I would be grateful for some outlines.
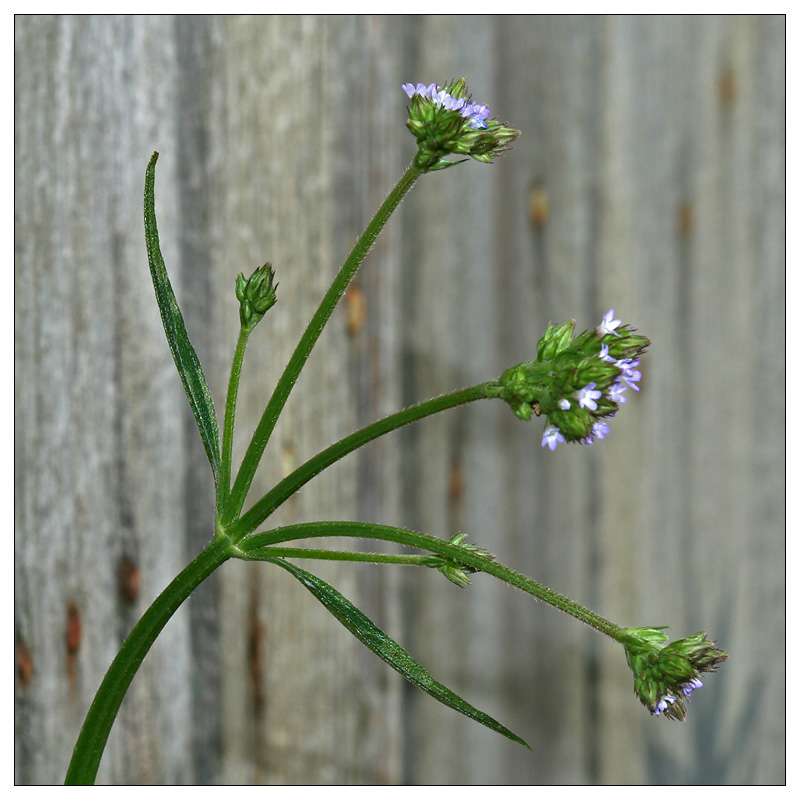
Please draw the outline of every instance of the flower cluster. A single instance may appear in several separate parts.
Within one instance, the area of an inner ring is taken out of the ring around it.
[[[550,325],[537,345],[537,360],[520,364],[507,370],[486,393],[504,399],[518,418],[528,421],[534,415],[547,417],[541,446],[554,450],[560,442],[579,442],[586,445],[603,438],[611,431],[607,422],[627,400],[625,393],[629,388],[638,391],[642,376],[639,370],[640,356],[649,344],[649,340],[636,334],[631,326],[622,324],[610,309],[596,329],[574,336],[575,321],[571,321],[558,326]]]
[[[626,628],[623,642],[628,663],[634,674],[634,691],[653,716],[663,716],[670,719],[684,720],[686,715],[686,702],[692,693],[703,686],[700,676],[705,673],[716,671],[728,656],[702,632],[666,644],[668,638],[663,628]]]
[[[450,154],[465,155],[487,163],[507,149],[508,145],[520,135],[518,131],[490,117],[490,110],[486,105],[472,102],[471,97],[467,94],[466,81],[462,78],[441,87],[435,84],[403,84],[402,88],[410,98],[408,127],[417,139],[418,151],[415,162],[425,172],[447,168],[457,163],[447,159]]]
[[[416,95],[429,99],[435,104],[440,106],[447,110],[457,111],[467,120],[472,128],[487,128],[486,121],[490,113],[488,106],[481,104],[473,104],[463,97],[454,97],[445,90],[432,83],[427,86],[421,83],[415,84],[408,83],[401,86],[410,99]]]

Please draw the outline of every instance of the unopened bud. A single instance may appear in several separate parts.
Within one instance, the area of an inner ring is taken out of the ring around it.
[[[252,330],[275,303],[277,286],[274,282],[274,272],[271,265],[267,263],[254,271],[249,279],[245,279],[243,274],[238,275],[236,281],[236,296],[240,303],[240,320],[242,327]]]

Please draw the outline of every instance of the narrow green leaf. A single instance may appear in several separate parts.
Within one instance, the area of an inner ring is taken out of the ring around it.
[[[212,398],[198,358],[188,336],[182,316],[169,280],[160,247],[155,212],[154,186],[155,180],[155,165],[159,154],[155,151],[148,165],[145,178],[144,211],[145,233],[150,269],[163,324],[170,348],[193,412],[214,474],[215,484],[219,482],[219,468],[220,462],[218,425]]]
[[[477,721],[512,740],[528,747],[527,743],[490,716],[478,710],[432,677],[409,653],[377,626],[334,588],[319,578],[280,558],[273,561],[292,574],[346,627],[365,645],[405,678],[442,703]]]

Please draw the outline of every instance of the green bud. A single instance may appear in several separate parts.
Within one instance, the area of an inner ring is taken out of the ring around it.
[[[248,280],[241,273],[237,276],[235,289],[237,298],[240,303],[240,320],[242,327],[252,330],[260,321],[264,315],[276,302],[276,290],[277,286],[274,282],[274,271],[268,262],[254,272]]]
[[[550,324],[537,345],[537,353],[539,361],[545,361],[552,360],[558,353],[564,349],[573,337],[574,330],[576,322],[573,320],[558,326]]]
[[[422,563],[426,566],[437,569],[449,580],[461,588],[466,588],[471,582],[467,574],[477,571],[474,567],[462,563],[453,558],[437,555],[433,555],[425,558]],[[486,551],[471,544],[465,544],[467,535],[462,532],[452,537],[449,543],[473,554],[479,555],[489,560],[493,560],[494,556]]]

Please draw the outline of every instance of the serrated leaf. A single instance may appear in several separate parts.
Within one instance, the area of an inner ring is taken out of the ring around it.
[[[165,332],[174,360],[182,381],[213,471],[215,483],[218,483],[220,462],[218,425],[213,402],[200,362],[188,336],[182,315],[169,280],[160,247],[155,212],[154,185],[155,181],[155,166],[158,156],[156,151],[151,158],[146,171],[144,202],[145,233],[150,270]]]
[[[384,632],[334,588],[318,577],[281,559],[274,559],[274,563],[278,564],[292,574],[346,627],[365,645],[409,681],[445,705],[526,747],[527,743],[490,716],[480,711],[436,680],[401,646]]]

